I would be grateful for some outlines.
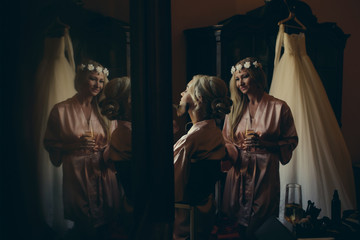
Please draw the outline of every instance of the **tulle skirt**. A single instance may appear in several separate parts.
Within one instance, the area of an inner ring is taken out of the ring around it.
[[[331,201],[334,190],[338,189],[342,204],[342,210],[351,209],[355,209],[355,190],[351,158],[335,116],[320,78],[310,59],[307,55],[297,56],[296,55],[284,54],[280,60],[274,71],[273,80],[270,91],[270,94],[287,102],[292,111],[299,139],[298,145],[293,153],[293,157],[289,164],[280,167],[281,196],[280,201],[280,217],[282,217],[285,203],[285,189],[287,183],[297,183],[302,185],[302,192],[303,208],[306,209],[308,200],[314,202],[316,207],[321,208],[320,216],[331,216]]]

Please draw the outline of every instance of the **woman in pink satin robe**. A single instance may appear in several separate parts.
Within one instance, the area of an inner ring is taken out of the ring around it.
[[[175,202],[189,204],[198,208],[199,216],[197,239],[209,239],[209,234],[214,222],[213,193],[215,185],[220,173],[220,162],[225,156],[225,145],[220,128],[217,127],[215,119],[223,119],[225,115],[230,112],[231,101],[227,95],[227,87],[223,80],[216,77],[201,75],[196,75],[188,84],[185,91],[181,93],[182,97],[177,110],[179,116],[187,112],[190,116],[193,125],[186,135],[181,137],[174,146]],[[174,239],[188,239],[190,232],[189,221],[189,210],[175,208]]]
[[[223,196],[223,212],[241,226],[239,231],[247,237],[252,238],[255,231],[267,218],[278,215],[279,209],[280,188],[279,173],[279,163],[286,164],[290,161],[293,151],[297,145],[298,139],[291,111],[286,102],[275,98],[265,92],[266,84],[265,74],[260,63],[254,58],[250,57],[240,61],[231,69],[232,75],[230,82],[230,91],[233,102],[231,113],[226,116],[223,129],[223,134],[226,144],[227,154],[227,161],[222,162],[222,167],[227,173]]]
[[[111,122],[101,115],[98,103],[104,86],[108,81],[108,70],[95,61],[89,60],[78,66],[77,73],[75,77],[75,88],[78,93],[71,98],[56,104],[51,110],[44,139],[44,144],[46,149],[49,153],[51,162],[56,166],[62,165],[63,171],[63,190],[64,212],[65,218],[74,221],[75,227],[80,233],[90,237],[97,237],[106,229],[107,225],[116,215],[119,198],[118,188],[115,174],[111,169],[107,167],[103,159],[103,153],[108,143],[111,133],[115,127],[115,123]]]

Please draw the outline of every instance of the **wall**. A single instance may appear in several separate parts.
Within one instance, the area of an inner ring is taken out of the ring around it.
[[[308,0],[304,0],[311,8],[314,15],[318,18],[318,22],[336,22],[339,27],[347,34],[351,34],[346,46],[344,56],[343,92],[342,115],[342,131],[354,163],[355,162],[360,163],[360,142],[357,138],[360,134],[360,111],[358,111],[360,104],[360,98],[357,97],[360,86],[360,80],[357,79],[360,74],[360,68],[355,65],[360,53],[360,17],[358,13],[360,9],[360,4],[358,0],[346,0],[342,1],[330,0],[320,0],[314,1]],[[222,2],[215,0],[172,0],[172,36],[173,84],[173,102],[178,103],[180,99],[180,94],[185,88],[188,79],[186,79],[185,54],[185,41],[183,33],[185,29],[208,26],[230,17],[236,14],[243,14],[264,4],[264,0],[227,0]]]

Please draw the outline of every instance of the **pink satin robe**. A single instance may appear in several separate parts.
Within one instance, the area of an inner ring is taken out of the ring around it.
[[[110,142],[109,154],[109,158],[114,161],[130,161],[132,158],[132,129],[131,122],[125,121],[118,121],[117,127],[112,134],[112,136]]]
[[[215,215],[212,199],[209,195],[215,190],[216,172],[220,173],[220,161],[226,156],[225,145],[221,131],[216,125],[215,120],[204,120],[194,124],[186,135],[182,136],[174,145],[174,170],[175,192],[175,202],[182,202],[189,203],[194,198],[203,200],[201,203],[193,202],[197,205],[210,205],[211,207],[205,211],[199,211],[198,220],[198,231],[204,234],[208,234],[211,229]],[[189,235],[189,210],[175,209],[174,235],[174,239],[186,239]],[[196,176],[201,176],[199,181]],[[205,179],[201,178],[206,175]]]
[[[63,148],[63,144],[74,143],[89,129],[89,125],[86,119],[80,104],[75,96],[57,104],[53,107],[50,114],[44,139],[44,144],[46,149],[49,153],[51,162],[56,166],[62,165],[63,169],[63,188],[64,214],[65,218],[83,224],[95,227],[102,225],[106,223],[115,216],[118,208],[119,196],[118,187],[114,171],[105,166],[103,159],[103,151],[94,152],[93,150],[81,149],[66,151]],[[96,144],[103,148],[107,145],[107,140],[103,129],[96,114],[92,111],[90,119]],[[113,131],[116,123],[112,122],[110,131]]]
[[[228,115],[225,119],[223,130],[223,134],[228,152],[233,166],[223,169],[228,170],[223,195],[223,212],[233,219],[234,217],[239,224],[253,229],[259,227],[269,216],[277,216],[279,211],[280,188],[279,171],[279,163],[286,164],[290,161],[293,151],[297,145],[298,140],[293,118],[290,109],[286,103],[269,95],[264,93],[255,114],[252,127],[255,131],[260,133],[261,138],[267,141],[276,142],[279,147],[277,151],[261,148],[249,153],[241,149],[241,146],[244,141],[243,135],[246,128],[246,122],[249,117],[249,109],[246,109],[236,131],[236,141],[230,140],[230,127],[228,123]]]
[[[112,134],[110,142],[109,153],[109,159],[114,162],[120,190],[122,199],[121,210],[130,211],[128,205],[130,205],[129,200],[131,201],[132,181],[132,126],[131,122],[127,121],[123,121],[117,120],[118,125]]]
[[[132,175],[133,177],[132,168],[132,123],[128,121],[117,120],[117,127],[112,134],[109,146],[109,159],[114,163],[116,172],[116,176],[118,179],[118,184],[121,197],[119,209],[120,211],[118,225],[123,230],[122,233],[124,235],[130,236],[133,228],[133,223],[132,219],[134,218],[133,212],[132,197]]]

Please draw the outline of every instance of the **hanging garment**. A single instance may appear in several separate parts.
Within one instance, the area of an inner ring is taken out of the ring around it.
[[[320,216],[326,216],[331,217],[331,201],[334,190],[337,189],[341,198],[342,210],[355,209],[355,189],[351,158],[335,116],[320,78],[309,57],[306,50],[304,33],[294,34],[288,34],[284,32],[284,25],[280,24],[276,43],[273,78],[270,89],[270,94],[287,102],[293,114],[295,124],[299,139],[298,147],[294,150],[292,160],[288,165],[280,167],[281,196],[280,203],[280,215],[283,219],[285,189],[287,183],[299,183],[302,187],[302,196],[303,208],[306,209],[308,199],[314,202],[316,207],[321,208]],[[280,59],[282,47],[284,48],[284,52]]]
[[[35,139],[37,146],[38,161],[40,198],[42,202],[42,208],[46,222],[51,227],[57,232],[62,233],[72,226],[72,223],[64,220],[64,214],[62,196],[62,168],[55,168],[51,163],[48,154],[43,145],[43,139],[47,120],[51,109],[55,104],[72,96],[76,93],[74,86],[75,68],[73,57],[73,51],[70,36],[66,28],[64,36],[58,38],[54,37],[49,37],[45,39],[44,46],[44,52],[43,57],[39,65],[37,70],[35,91],[36,95],[36,99],[34,112],[35,118],[34,127]]]

